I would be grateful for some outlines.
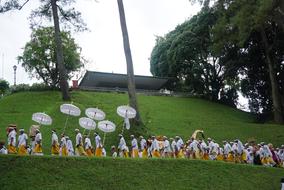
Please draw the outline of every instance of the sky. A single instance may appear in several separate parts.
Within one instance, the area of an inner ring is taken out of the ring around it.
[[[151,75],[150,70],[150,59],[151,52],[155,44],[155,36],[162,36],[174,29],[177,25],[182,23],[198,12],[200,8],[198,5],[193,5],[187,0],[124,0],[124,6],[134,67],[134,73],[138,75]],[[105,72],[126,73],[126,64],[123,45],[117,2],[116,0],[100,0],[97,2],[94,0],[78,0],[75,5],[76,9],[82,13],[82,16],[90,31],[72,34],[77,43],[82,49],[82,55],[89,61],[85,68],[88,70]],[[17,83],[33,83],[38,81],[30,78],[21,66],[17,64],[16,57],[22,54],[25,43],[29,41],[31,32],[28,18],[32,9],[38,7],[38,0],[32,0],[20,11],[13,11],[0,15],[1,30],[0,31],[0,77],[8,80],[10,84],[13,84],[13,65],[17,65]]]

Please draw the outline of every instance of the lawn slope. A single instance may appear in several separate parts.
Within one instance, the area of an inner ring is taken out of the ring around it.
[[[284,175],[284,169],[259,167],[210,161],[184,160],[142,159],[114,159],[108,158],[100,159],[96,158],[92,159],[84,158],[63,158],[46,156],[42,157],[25,157],[7,156],[9,157],[0,156],[0,167],[1,179],[0,177],[1,190],[12,189],[26,189],[30,190],[37,189],[64,189],[68,190],[73,189],[108,189],[112,190],[117,189],[189,189],[204,189],[208,190],[213,189],[223,190],[234,189],[239,190],[241,189],[250,190],[260,189],[270,190],[280,189],[280,180]]]

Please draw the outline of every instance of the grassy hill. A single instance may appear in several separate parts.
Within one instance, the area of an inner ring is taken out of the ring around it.
[[[173,136],[178,135],[187,138],[197,129],[203,129],[207,137],[209,136],[220,142],[225,139],[232,140],[238,138],[244,141],[251,139],[255,139],[258,141],[270,142],[276,145],[281,145],[284,141],[284,126],[271,124],[257,124],[253,123],[253,118],[250,114],[222,105],[210,102],[202,99],[190,98],[164,97],[139,95],[139,104],[142,117],[149,134]],[[53,122],[52,126],[45,126],[41,127],[43,136],[43,146],[45,154],[50,154],[51,129],[56,128],[59,135],[63,130],[66,116],[59,111],[59,108],[62,103],[60,93],[49,91],[47,92],[27,92],[17,93],[6,97],[0,100],[0,139],[6,139],[5,128],[10,123],[15,123],[21,128],[28,130],[31,125],[36,123],[31,120],[32,113],[37,112],[44,112],[48,114],[53,118]],[[86,108],[91,107],[97,107],[105,111],[108,120],[112,121],[118,125],[116,132],[107,135],[106,140],[106,146],[116,145],[118,142],[117,134],[121,132],[122,119],[116,113],[117,106],[128,103],[128,98],[126,94],[107,93],[76,91],[72,91],[72,100],[74,104],[81,108],[83,117]],[[74,129],[79,128],[78,117],[70,117],[68,122],[67,135],[74,139]],[[126,140],[132,131],[126,131]]]
[[[280,180],[284,175],[283,169],[234,164],[215,161],[152,159],[142,159],[80,158],[76,157],[64,158],[47,156],[39,157],[30,156],[22,157],[7,155],[9,156],[0,156],[0,189],[106,189],[238,189],[280,189]],[[183,98],[150,96],[138,95],[142,117],[150,134],[173,136],[179,135],[187,139],[195,129],[203,129],[206,135],[220,141],[226,139],[230,140],[238,138],[244,141],[248,139],[255,139],[259,141],[271,142],[277,145],[284,143],[284,126],[271,124],[253,124],[254,119],[250,114],[218,104],[195,98]],[[27,130],[34,123],[31,118],[33,112],[45,112],[53,118],[53,126],[42,126],[44,155],[50,155],[51,129],[56,128],[59,134],[62,132],[66,116],[58,111],[62,102],[60,92],[48,92],[26,92],[13,94],[0,100],[0,139],[6,139],[5,127],[10,123],[14,123]],[[107,135],[106,144],[107,152],[111,145],[118,143],[117,134],[121,132],[122,119],[116,114],[116,107],[123,104],[127,104],[128,99],[126,94],[73,91],[72,96],[73,103],[82,109],[82,117],[84,114],[84,110],[89,107],[97,107],[105,111],[108,119],[114,122],[118,125],[116,132]],[[70,117],[66,133],[74,140],[74,129],[79,127],[77,117]],[[126,131],[127,138],[134,131]],[[146,131],[136,130],[142,134]]]
[[[61,189],[65,190],[76,189],[108,189],[112,190],[117,189],[185,189],[187,190],[204,189],[208,190],[213,189],[223,190],[236,189],[253,190],[260,189],[271,190],[280,189],[280,180],[284,175],[284,169],[260,167],[226,163],[215,161],[179,160],[153,159],[114,159],[108,158],[100,159],[96,158],[92,159],[84,158],[63,158],[47,156],[43,157],[32,157],[0,156],[0,167],[1,179],[0,177],[1,190],[20,189],[26,189],[30,190],[37,189]]]

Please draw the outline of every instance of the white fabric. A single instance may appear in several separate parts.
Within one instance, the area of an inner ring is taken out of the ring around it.
[[[68,152],[68,156],[73,156],[74,154],[74,150],[72,141],[69,139],[68,139],[66,143],[67,150]]]
[[[232,148],[230,144],[228,143],[227,142],[224,146],[224,154],[227,155],[232,151]]]
[[[145,139],[143,139],[145,138],[141,139],[140,143],[141,149],[142,150],[143,150],[147,147],[147,143]]]
[[[54,145],[58,144],[58,135],[57,137],[56,133],[52,133],[52,145]]]
[[[210,141],[208,145],[209,151],[209,153],[211,153],[215,144],[213,141]]]
[[[198,141],[197,140],[193,140],[190,144],[189,146],[190,150],[194,150],[192,151],[196,152],[198,151]]]
[[[88,149],[92,148],[91,142],[90,138],[86,137],[85,140],[85,149]]]
[[[98,135],[97,134],[95,138],[96,148],[98,148],[102,146],[101,143],[101,137]]]
[[[176,144],[177,150],[179,151],[184,144],[183,140],[180,138],[179,139]]]
[[[42,137],[41,133],[37,133],[35,137],[35,143],[37,144],[41,143],[39,144],[42,144],[41,140],[42,142]]]
[[[17,131],[14,130],[10,131],[10,132],[8,136],[8,144],[11,145],[16,146],[16,132]],[[12,144],[11,142],[12,140]]]
[[[137,138],[133,138],[133,140],[131,142],[132,149],[138,149],[138,143],[136,139]]]
[[[126,143],[123,136],[122,138],[121,136],[120,141],[118,147],[118,149],[123,150],[127,149],[126,148]]]
[[[201,150],[204,154],[205,151],[206,153],[207,145],[204,141],[203,139],[202,142],[200,145]]]
[[[244,147],[241,141],[238,140],[237,146],[237,150],[238,154],[242,154]]]
[[[171,152],[170,142],[166,139],[164,142],[164,152],[168,153]]]
[[[175,152],[177,151],[177,144],[175,140],[173,140],[171,144],[172,151]]]
[[[65,146],[66,148],[67,141],[66,143],[66,139],[67,138],[63,137],[61,139],[60,147],[64,147]]]
[[[82,137],[81,133],[78,133],[76,136],[76,146],[81,145],[82,145]]]
[[[152,151],[156,150],[159,151],[159,147],[157,139],[154,139],[152,143],[152,149],[151,147]]]
[[[3,146],[0,150],[0,154],[8,154],[8,150]]]
[[[18,146],[19,148],[21,144],[22,145],[27,146],[27,142],[28,138],[27,134],[23,133],[24,134],[19,135],[18,140]]]

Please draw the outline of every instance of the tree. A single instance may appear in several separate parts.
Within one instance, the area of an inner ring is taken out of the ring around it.
[[[196,94],[201,95],[211,100],[215,101],[222,100],[230,105],[234,104],[237,97],[236,94],[236,86],[232,81],[238,80],[237,73],[238,68],[230,63],[233,61],[229,58],[232,57],[238,58],[238,52],[235,48],[231,47],[221,54],[216,54],[210,49],[213,43],[212,28],[216,22],[217,18],[213,9],[205,8],[200,12],[189,20],[178,26],[164,37],[158,37],[156,41],[156,45],[153,50],[151,56],[151,71],[154,76],[171,77],[175,77],[179,82],[175,89],[178,89],[180,85],[183,90]],[[225,97],[223,99],[220,95]],[[228,98],[229,95],[232,98]]]
[[[280,84],[282,83],[279,77],[280,65],[283,61],[283,50],[280,48],[279,43],[283,35],[283,14],[281,21],[279,18],[283,5],[283,1],[273,0],[254,0],[250,1],[238,0],[223,1],[219,0],[216,5],[221,15],[214,29],[215,43],[216,41],[215,49],[219,51],[228,44],[234,44],[244,51],[248,48],[245,46],[253,33],[258,33],[261,44],[261,48],[263,51],[263,56],[267,67],[271,97],[273,104],[274,121],[277,123],[283,123],[284,115],[284,110],[282,97],[284,93]]]
[[[69,92],[69,88],[67,80],[68,78],[66,69],[64,65],[64,59],[62,46],[62,42],[60,34],[60,30],[59,21],[63,23],[66,22],[70,24],[78,31],[85,30],[86,28],[84,23],[81,18],[81,14],[73,8],[69,8],[70,5],[76,1],[74,0],[69,1],[65,0],[40,0],[41,6],[36,10],[32,12],[31,19],[31,28],[37,27],[43,22],[34,22],[36,17],[40,19],[46,18],[49,22],[53,17],[54,25],[54,37],[56,41],[56,56],[59,72],[59,76],[60,82],[59,82],[63,100],[70,100],[71,98]],[[30,0],[26,0],[23,2],[20,0],[8,0],[0,3],[0,14],[12,10],[21,10]],[[57,14],[59,9],[60,14],[61,15]]]
[[[54,37],[54,29],[51,27],[46,27],[42,28],[34,29],[31,36],[31,40],[25,45],[23,54],[17,58],[22,64],[25,69],[32,77],[36,77],[38,79],[42,79],[46,85],[50,86],[54,88],[59,86],[60,79],[59,70],[59,65],[57,62],[56,54],[57,56],[56,43]],[[75,42],[75,41],[71,36],[70,32],[61,32],[62,46],[64,58],[65,62],[64,63],[66,70],[67,79],[70,79],[72,72],[78,71],[83,65],[80,56],[80,52],[81,50]]]
[[[135,80],[134,76],[134,72],[132,58],[131,51],[130,47],[128,34],[126,22],[124,9],[123,2],[122,0],[117,0],[119,11],[120,17],[120,21],[123,39],[124,49],[127,67],[128,83],[128,88],[129,104],[135,109],[137,113],[135,119],[135,121],[137,125],[141,125],[142,124],[142,120],[140,115],[139,110],[136,94]]]
[[[0,94],[2,95],[6,93],[9,89],[9,84],[6,80],[0,79]]]

